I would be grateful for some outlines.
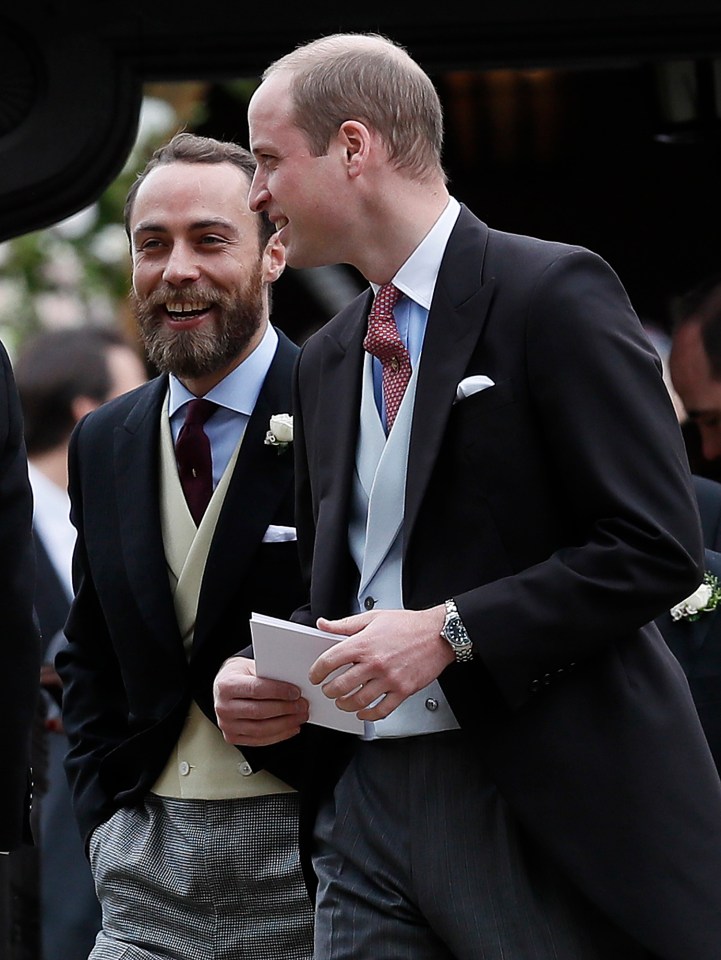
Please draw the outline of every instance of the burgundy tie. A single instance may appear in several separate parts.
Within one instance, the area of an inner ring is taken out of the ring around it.
[[[383,369],[382,382],[386,408],[387,430],[391,430],[411,375],[411,367],[409,354],[399,335],[393,313],[393,308],[403,294],[390,282],[380,287],[375,297],[368,319],[368,330],[364,342],[364,349],[379,359]]]
[[[203,429],[203,425],[217,409],[217,405],[212,401],[204,399],[194,399],[187,404],[186,417],[176,442],[176,457],[180,481],[193,519],[199,525],[213,492],[211,451],[209,440]]]

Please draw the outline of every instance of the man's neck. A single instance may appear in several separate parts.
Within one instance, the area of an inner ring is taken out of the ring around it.
[[[422,189],[418,182],[400,182],[400,186],[392,204],[385,202],[367,221],[372,227],[373,243],[369,235],[366,243],[358,246],[363,260],[355,265],[368,281],[380,284],[389,282],[423,240],[441,215],[449,200],[448,190],[441,181],[433,183]],[[380,236],[383,243],[377,242]]]

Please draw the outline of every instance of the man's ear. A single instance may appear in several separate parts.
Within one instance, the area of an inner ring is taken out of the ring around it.
[[[268,241],[264,250],[262,259],[263,271],[263,282],[268,283],[274,283],[281,275],[285,267],[285,250],[276,233]]]
[[[338,138],[339,142],[344,151],[348,171],[350,176],[357,176],[369,156],[372,140],[371,132],[366,125],[359,121],[353,120],[347,120],[339,127]]]

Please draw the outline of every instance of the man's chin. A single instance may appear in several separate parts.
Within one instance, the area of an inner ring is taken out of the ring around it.
[[[225,345],[224,350],[210,349],[202,349],[203,345],[197,343],[179,342],[180,338],[165,338],[152,344],[146,342],[146,350],[150,361],[160,372],[172,374],[182,380],[203,378],[224,372],[247,347],[250,338],[244,338],[243,343],[239,339]]]
[[[285,259],[286,265],[294,269],[309,269],[331,265],[335,265],[338,261],[332,256],[323,256],[321,251],[312,251],[291,243],[285,250]]]
[[[171,374],[181,379],[195,379],[216,374],[226,366],[228,361],[225,357],[206,357],[190,356],[180,353],[166,351],[155,354],[149,353],[149,358],[161,372]]]

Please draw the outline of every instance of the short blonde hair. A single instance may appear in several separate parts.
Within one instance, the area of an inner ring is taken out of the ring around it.
[[[445,180],[441,159],[443,140],[443,113],[438,93],[429,77],[401,46],[378,34],[349,34],[327,36],[300,46],[270,65],[263,74],[263,81],[280,70],[290,73],[289,88],[297,126],[306,134],[312,151],[318,156],[326,154],[331,139],[345,120],[356,120],[364,123],[381,137],[393,165],[421,180],[440,175]]]

